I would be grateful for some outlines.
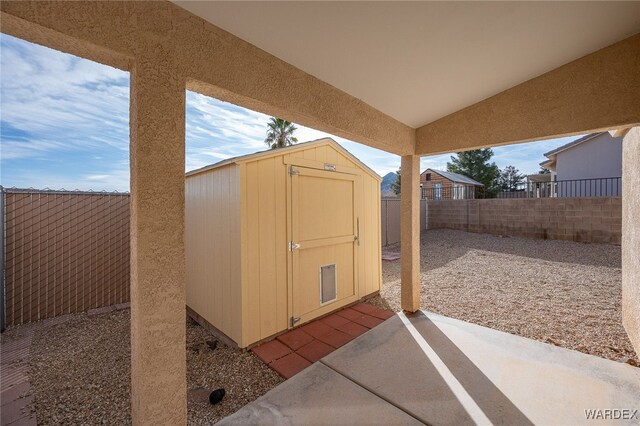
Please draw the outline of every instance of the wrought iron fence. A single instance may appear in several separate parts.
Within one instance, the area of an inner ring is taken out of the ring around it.
[[[598,197],[621,196],[622,192],[622,181],[621,177],[612,177],[608,178],[581,179],[571,180],[564,180],[545,182],[527,182],[520,184],[510,191],[502,191],[497,194],[497,198],[538,198],[561,197]]]
[[[7,325],[14,325],[129,301],[129,193],[67,191],[3,188],[1,193],[4,210],[2,215],[3,231],[3,274],[4,280],[3,309]]]
[[[498,198],[540,198],[563,197],[599,197],[622,196],[622,177],[564,180],[541,182],[523,182],[511,190],[495,192],[485,191],[484,187],[474,186],[453,186],[421,188],[421,198],[429,200],[452,200]]]
[[[457,200],[468,199],[483,198],[483,194],[482,187],[478,187],[471,185],[454,185],[456,186],[435,187],[421,188],[421,198],[429,200]]]

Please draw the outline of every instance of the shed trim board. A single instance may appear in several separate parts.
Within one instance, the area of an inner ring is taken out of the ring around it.
[[[242,347],[247,347],[348,305],[380,290],[381,280],[380,209],[380,177],[355,157],[331,139],[327,138],[290,147],[267,151],[223,161],[186,174],[186,193],[187,303],[196,320],[204,321]],[[336,301],[321,303],[319,265],[337,264]],[[301,246],[291,251],[288,245],[293,242]],[[294,195],[292,191],[297,184],[300,192]],[[304,215],[296,219],[296,211]],[[215,244],[207,243],[214,238]]]
[[[281,148],[262,151],[241,156],[234,157],[187,172],[187,177],[232,164],[239,164],[270,157],[280,156],[284,152],[291,154],[314,147],[329,145],[338,150],[360,166],[373,177],[380,181],[383,179],[377,173],[355,156],[331,138],[321,138],[321,139],[305,142]]]

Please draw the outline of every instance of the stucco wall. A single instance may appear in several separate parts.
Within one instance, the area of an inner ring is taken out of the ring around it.
[[[557,154],[557,163],[556,168],[557,180],[592,179],[597,178],[620,177],[622,174],[622,138],[613,138],[607,131],[599,135]]]
[[[427,155],[539,140],[555,137],[583,134],[640,124],[640,98],[637,94],[640,83],[640,56],[637,52],[640,48],[640,33],[611,46],[576,60],[475,104],[418,128],[416,132],[416,155]]]
[[[623,181],[622,228],[623,232],[622,245],[622,310],[623,324],[636,351],[640,353],[640,267],[638,261],[640,257],[640,197],[637,192],[640,184],[640,127],[635,127],[625,136],[623,144]]]
[[[446,228],[498,235],[503,235],[542,239],[556,239],[583,242],[621,244],[622,201],[620,197],[595,197],[593,198],[571,198],[462,200],[429,201],[427,207],[428,229]]]
[[[161,49],[178,66],[173,72],[183,78],[188,89],[271,115],[285,118],[297,123],[398,154],[413,153],[415,143],[415,130],[370,106],[362,101],[334,87],[190,13],[173,3],[164,1],[49,2],[37,1],[4,1],[0,3],[2,32],[72,54],[126,70],[131,70],[136,60],[152,46]]]

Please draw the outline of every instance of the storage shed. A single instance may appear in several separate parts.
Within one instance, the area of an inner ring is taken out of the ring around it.
[[[314,141],[230,159],[187,173],[186,184],[186,296],[189,314],[206,327],[222,333],[242,348],[331,312],[380,290],[381,281],[380,176],[330,138]]]

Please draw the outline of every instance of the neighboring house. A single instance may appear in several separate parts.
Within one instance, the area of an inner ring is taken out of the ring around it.
[[[556,190],[557,196],[616,196],[621,195],[622,153],[622,138],[613,138],[609,132],[599,132],[585,136],[544,154],[547,160],[539,164],[551,171],[551,181],[558,181]]]
[[[428,199],[471,199],[475,198],[476,189],[484,186],[483,184],[468,177],[460,174],[444,171],[430,169],[426,169],[420,176],[420,183],[422,190],[422,197]]]

